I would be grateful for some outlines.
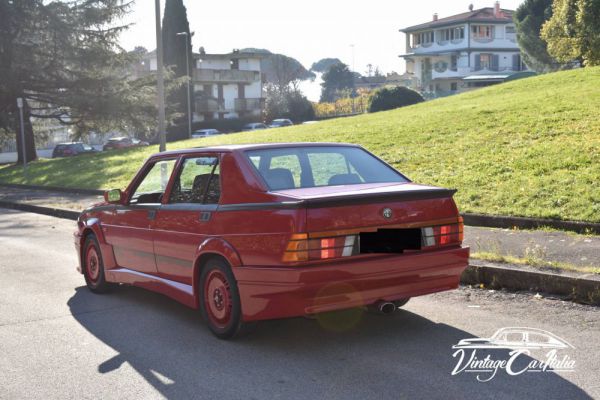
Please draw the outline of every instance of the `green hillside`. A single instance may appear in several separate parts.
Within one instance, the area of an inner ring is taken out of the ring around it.
[[[416,182],[458,188],[456,198],[462,211],[505,215],[532,216],[600,222],[600,68],[588,68],[550,74],[511,82],[392,111],[326,121],[315,124],[192,140],[169,144],[168,149],[225,143],[311,141],[351,142],[360,144],[389,162]],[[31,166],[29,183],[59,186],[94,188],[124,187],[148,155],[157,151],[157,146],[147,148],[104,153],[95,156],[37,162]],[[0,168],[0,182],[22,183],[21,169],[13,167]]]

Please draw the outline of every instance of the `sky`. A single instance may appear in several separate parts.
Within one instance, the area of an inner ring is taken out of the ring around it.
[[[399,29],[431,20],[434,13],[438,13],[440,18],[468,11],[469,4],[473,4],[474,8],[493,7],[495,0],[369,0],[304,0],[300,1],[270,0],[236,0],[218,1],[184,0],[191,31],[195,32],[193,39],[193,49],[196,53],[201,45],[210,53],[226,53],[235,48],[255,47],[262,48],[296,58],[308,69],[314,62],[326,57],[339,58],[357,72],[365,74],[368,63],[378,67],[383,72],[404,72],[404,62],[397,56],[405,52],[405,38]],[[143,46],[150,50],[156,48],[154,0],[136,0],[128,19],[134,25],[122,35],[121,42],[125,49],[130,50],[137,46]],[[514,10],[523,0],[501,0],[501,7]],[[160,0],[163,13],[165,0]]]

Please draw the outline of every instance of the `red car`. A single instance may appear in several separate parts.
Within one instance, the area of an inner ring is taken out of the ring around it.
[[[392,312],[411,297],[457,288],[461,273],[468,263],[469,249],[462,246],[463,225],[453,198],[453,190],[415,184],[390,166],[359,146],[341,144],[297,143],[208,147],[159,153],[150,157],[124,192],[117,189],[105,192],[105,202],[85,210],[79,218],[75,244],[80,257],[80,270],[92,292],[105,292],[111,283],[132,284],[162,293],[200,311],[212,332],[220,338],[231,338],[254,321],[308,315],[342,309],[366,306],[384,313]]]

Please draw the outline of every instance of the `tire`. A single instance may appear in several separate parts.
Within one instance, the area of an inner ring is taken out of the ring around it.
[[[208,260],[204,266],[201,273],[199,285],[200,291],[200,311],[209,328],[214,335],[221,339],[230,339],[248,332],[248,330],[255,325],[242,322],[241,303],[237,283],[229,266],[223,259],[214,257]]]
[[[410,297],[402,299],[394,301],[393,300],[394,305],[398,308],[400,308],[407,304],[410,299]]]
[[[84,243],[82,261],[83,267],[83,271],[87,287],[94,293],[106,293],[110,288],[110,284],[105,279],[104,266],[101,251],[96,236],[93,234],[88,234]]]

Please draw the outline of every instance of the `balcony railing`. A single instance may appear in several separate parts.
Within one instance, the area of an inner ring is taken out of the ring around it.
[[[525,71],[528,69],[524,66],[514,66],[502,67],[494,66],[482,65],[484,66],[476,67],[471,67],[470,70],[471,72],[486,71],[500,72],[509,71],[513,72],[514,71]]]
[[[250,83],[261,80],[259,71],[229,70],[207,69],[195,69],[193,76],[195,81],[201,83]]]
[[[216,99],[196,99],[194,103],[197,113],[216,112],[222,112],[226,111],[224,106],[224,102]]]
[[[263,98],[236,98],[234,101],[235,112],[246,112],[256,110],[261,110],[262,106]]]

